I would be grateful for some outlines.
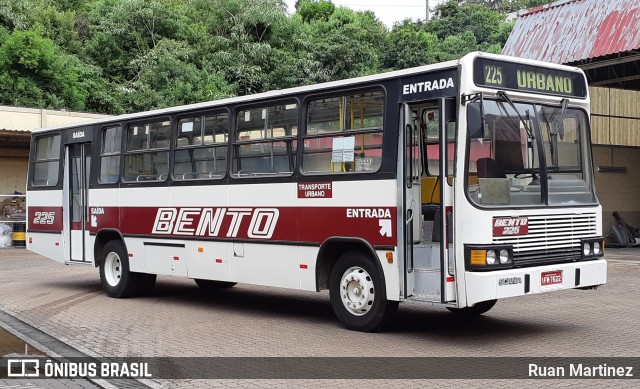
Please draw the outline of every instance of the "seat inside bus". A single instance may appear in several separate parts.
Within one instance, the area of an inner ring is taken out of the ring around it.
[[[440,193],[440,186],[441,180],[439,176],[425,176],[421,178],[421,205],[422,215],[424,216],[424,220],[429,221],[434,220],[435,214],[440,207],[441,202]],[[469,185],[478,185],[478,176],[469,176]],[[448,182],[452,184],[453,177],[448,177]]]
[[[440,180],[439,176],[428,176],[421,178],[421,194],[422,214],[425,220],[433,220],[436,212],[440,205]]]

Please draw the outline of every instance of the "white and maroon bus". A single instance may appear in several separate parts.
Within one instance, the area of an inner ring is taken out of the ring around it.
[[[40,130],[33,133],[28,181],[28,249],[65,264],[84,264],[98,267],[103,286],[110,297],[128,297],[151,291],[158,275],[189,277],[206,289],[245,283],[315,291],[329,289],[332,308],[342,323],[351,330],[378,330],[403,299],[441,305],[458,314],[475,315],[488,311],[498,299],[573,288],[591,288],[606,283],[600,206],[595,195],[590,140],[588,88],[584,74],[576,68],[475,52],[455,61],[365,77],[102,119],[93,123]]]

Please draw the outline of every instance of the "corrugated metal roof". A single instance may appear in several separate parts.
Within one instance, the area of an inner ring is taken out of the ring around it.
[[[502,54],[557,63],[572,63],[582,60],[600,57],[612,54],[640,49],[640,0],[561,0],[553,3],[533,8],[519,15],[513,30],[507,41]]]

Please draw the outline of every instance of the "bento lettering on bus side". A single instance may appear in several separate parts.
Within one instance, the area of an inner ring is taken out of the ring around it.
[[[407,84],[403,84],[403,95],[418,93],[449,88],[453,88],[454,86],[453,78],[442,78],[433,80],[415,83]]]
[[[250,220],[247,227],[245,222],[246,237],[258,239],[271,239],[279,217],[279,209],[273,208],[159,208],[156,215],[152,233],[157,234],[173,235],[227,237],[231,238],[237,237],[244,220]],[[223,222],[228,225],[226,232],[221,232]]]

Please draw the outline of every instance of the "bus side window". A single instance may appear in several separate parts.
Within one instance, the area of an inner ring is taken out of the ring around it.
[[[102,129],[101,136],[101,147],[100,170],[99,182],[103,184],[109,184],[118,182],[119,178],[121,143],[122,130],[121,126],[115,126]]]
[[[33,172],[32,184],[35,186],[57,186],[59,179],[59,166],[61,139],[61,135],[54,135],[38,138],[36,141],[36,153],[33,168],[34,174]]]
[[[227,165],[227,147],[229,128],[229,113],[220,113],[180,119],[177,128],[177,143],[174,153],[173,180],[218,179],[225,177]]]
[[[124,168],[123,182],[165,181],[168,177],[169,145],[171,122],[167,120],[140,124],[130,125],[127,128],[127,137]]]
[[[382,162],[382,154],[384,99],[384,92],[380,90],[343,96],[322,98],[311,101],[307,107],[307,129],[304,141],[304,148],[302,169],[305,174],[349,173],[365,172],[370,173],[378,171]]]
[[[255,108],[238,111],[236,119],[236,130],[233,151],[234,149],[232,172],[235,177],[255,177],[277,175],[292,175],[296,165],[297,132],[298,124],[298,103],[285,104]]]

